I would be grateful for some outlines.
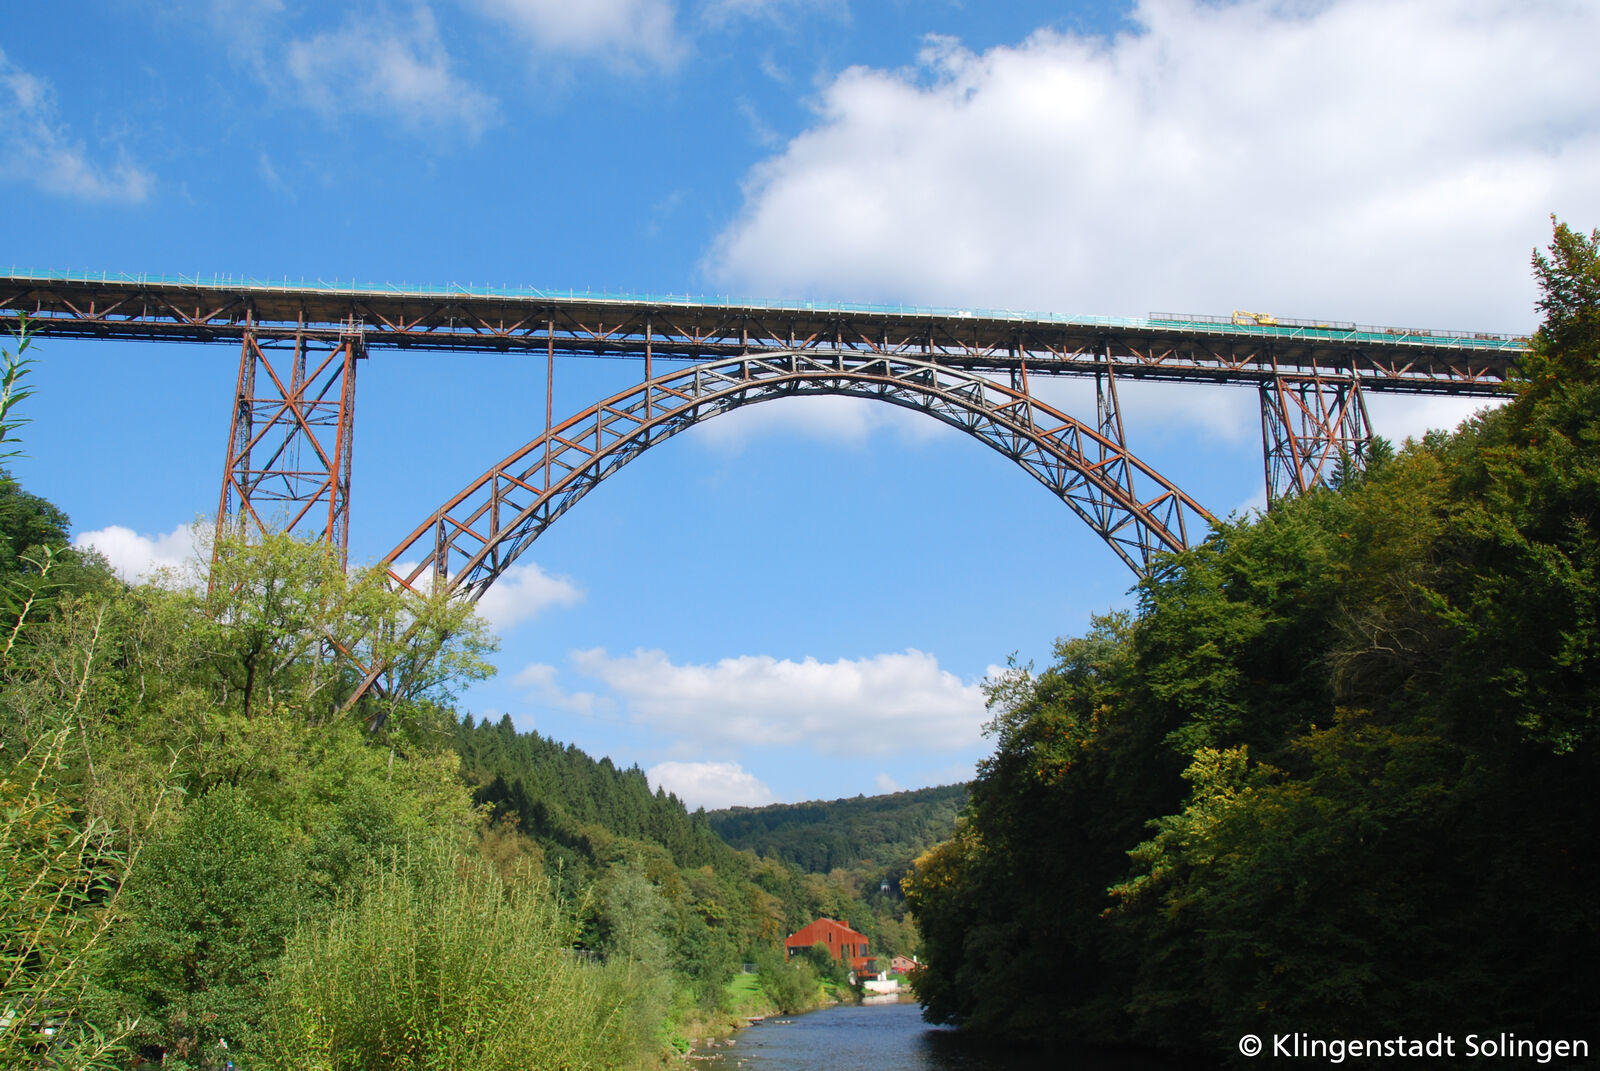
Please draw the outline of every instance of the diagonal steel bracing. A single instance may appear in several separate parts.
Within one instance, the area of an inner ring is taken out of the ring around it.
[[[904,357],[787,352],[710,362],[660,376],[591,406],[518,449],[462,489],[387,555],[394,581],[407,587],[445,585],[475,599],[557,518],[592,489],[647,448],[703,420],[754,403],[795,395],[830,394],[872,398],[920,411],[964,431],[1018,463],[1065,502],[1138,574],[1145,574],[1158,553],[1182,549],[1212,521],[1205,510],[1108,435],[1042,403],[1021,389],[970,372]]]
[[[1342,464],[1351,471],[1363,468],[1372,434],[1359,379],[1353,375],[1344,377],[1322,374],[1280,374],[1260,385],[1265,467],[1269,504],[1329,483]]]
[[[597,485],[647,449],[704,420],[750,404],[800,395],[841,395],[871,398],[920,411],[970,434],[1016,462],[1066,503],[1141,577],[1161,553],[1184,549],[1215,521],[1198,503],[1107,435],[1031,397],[1021,384],[1007,385],[974,373],[912,358],[835,353],[776,352],[704,363],[656,377],[588,407],[521,447],[467,485],[416,528],[385,557],[392,584],[412,590],[450,590],[475,601],[558,518]],[[380,677],[384,666],[373,666],[347,703],[352,703]]]
[[[331,340],[299,334],[286,338],[264,338],[252,331],[244,334],[216,525],[219,533],[233,531],[248,534],[270,530],[298,532],[333,544],[343,560],[347,552],[352,458],[356,361],[365,354],[359,330],[350,330]]]

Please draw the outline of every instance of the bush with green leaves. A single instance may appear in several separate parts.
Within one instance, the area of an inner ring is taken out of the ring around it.
[[[305,878],[305,859],[280,824],[262,814],[244,790],[225,784],[188,803],[172,829],[145,848],[126,885],[127,917],[113,938],[113,951],[103,977],[126,1012],[140,1016],[145,1044],[159,1046],[170,1058],[189,1059],[211,1053],[224,1038],[235,1044],[250,1034],[262,1015],[267,973],[299,920],[315,906]]]
[[[615,1067],[637,1058],[620,1026],[630,994],[623,972],[590,961],[572,951],[573,928],[542,881],[529,875],[508,883],[488,863],[439,841],[394,854],[359,894],[348,897],[328,918],[298,928],[275,972],[261,1051],[271,1066],[300,1071],[381,1071],[387,1069],[506,1071]]]
[[[92,1019],[86,994],[91,967],[116,916],[119,887],[129,861],[112,826],[100,816],[82,813],[75,798],[79,769],[89,765],[86,699],[98,650],[91,641],[48,680],[36,680],[35,637],[40,624],[51,619],[59,591],[79,586],[92,567],[63,579],[76,558],[65,546],[67,518],[55,505],[26,493],[0,468],[0,681],[0,799],[0,1067],[35,1065],[88,1069],[114,1066],[125,1053],[131,1024]],[[24,329],[16,351],[0,352],[0,461],[15,455],[16,405],[30,393],[23,383],[29,362],[21,356],[30,344]],[[7,716],[25,705],[26,717]]]
[[[53,780],[62,757],[71,751],[72,727],[63,726],[45,735],[19,756],[0,748],[0,1068],[32,1063],[83,1068],[107,1066],[122,1052],[130,1027],[84,1016],[84,990],[89,968],[114,917],[115,899],[126,860],[103,821],[78,817]]]
[[[1375,448],[1364,471],[1344,470],[1338,486],[1277,503],[1269,513],[1223,521],[1204,544],[1164,561],[1140,586],[1139,614],[1097,618],[1089,635],[1057,644],[1055,663],[1036,675],[1018,669],[989,684],[996,753],[982,763],[958,836],[920,858],[908,888],[929,963],[916,985],[929,1017],[1007,1039],[1150,1044],[1217,1055],[1244,1033],[1302,1030],[1314,1036],[1414,1036],[1485,1021],[1523,1036],[1582,1036],[1600,1017],[1600,932],[1591,903],[1600,873],[1593,832],[1600,818],[1600,344],[1600,230],[1585,235],[1558,224],[1548,253],[1534,256],[1545,317],[1506,405],[1395,451]]]
[[[761,988],[772,1002],[785,1014],[793,1014],[817,1006],[820,990],[820,979],[808,960],[802,957],[789,962],[782,951],[772,946],[761,945],[754,950],[753,954]]]

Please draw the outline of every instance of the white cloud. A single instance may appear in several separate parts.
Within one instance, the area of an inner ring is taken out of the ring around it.
[[[501,574],[478,601],[477,609],[497,631],[504,631],[552,606],[571,607],[582,601],[583,593],[569,578],[547,574],[535,563],[514,565]]]
[[[594,692],[587,691],[568,693],[558,683],[559,671],[552,665],[540,663],[529,663],[511,679],[514,685],[531,693],[540,701],[548,705],[585,715],[614,712],[615,704],[610,698],[597,696]]]
[[[880,401],[833,395],[804,395],[775,399],[743,406],[708,420],[696,430],[697,438],[721,452],[738,448],[755,439],[771,435],[798,434],[830,443],[865,446],[875,433],[887,432],[906,445],[924,443],[941,434],[947,427],[924,414]]]
[[[1263,309],[1280,314],[1457,328],[1525,330],[1534,320],[1528,253],[1547,239],[1549,211],[1580,221],[1600,214],[1600,82],[1580,41],[1600,39],[1600,5],[1548,0],[1329,0],[1325,2],[1145,0],[1133,12],[1140,31],[1106,39],[1042,31],[1020,45],[974,54],[947,40],[932,40],[913,70],[848,69],[822,91],[816,124],[747,176],[744,212],[716,241],[705,266],[717,283],[748,293],[1008,307],[1110,315]]]
[[[652,767],[645,773],[650,783],[678,796],[691,809],[702,807],[713,809],[735,806],[759,806],[774,802],[774,796],[768,786],[734,762],[696,762],[666,761]]]
[[[1260,438],[1259,392],[1250,387],[1140,380],[1123,377],[1118,380],[1117,393],[1129,446],[1136,455],[1150,447],[1192,437],[1196,432],[1231,443]],[[1029,391],[1041,401],[1093,427],[1097,424],[1094,381],[1084,378],[1039,376],[1030,377]]]
[[[620,63],[643,61],[663,69],[673,69],[685,50],[676,26],[677,10],[669,0],[476,0],[480,10],[510,27],[541,52],[566,55],[577,54],[590,55]]]
[[[513,679],[513,684],[521,687],[537,689],[547,689],[555,687],[558,670],[552,665],[540,663],[530,663],[517,673]]]
[[[91,547],[103,554],[117,575],[130,582],[141,581],[164,569],[179,573],[191,572],[201,565],[194,527],[183,523],[167,534],[150,536],[140,534],[129,528],[117,525],[77,534],[72,542],[78,548]]]
[[[8,116],[0,137],[0,177],[27,181],[48,193],[91,200],[140,202],[146,198],[154,181],[150,174],[119,153],[115,162],[108,165],[91,161],[82,140],[76,139],[60,118],[52,84],[17,67],[0,50],[0,106]]]
[[[449,58],[430,9],[420,4],[407,22],[387,24],[373,16],[353,18],[341,29],[288,43],[285,64],[308,105],[330,117],[349,109],[392,118],[403,126],[434,131],[458,130],[474,138],[495,120],[495,102],[452,72]]]
[[[917,650],[823,663],[811,657],[799,662],[762,655],[727,658],[711,665],[675,665],[662,650],[637,650],[630,656],[612,657],[602,648],[572,652],[571,662],[578,671],[605,684],[621,700],[633,720],[709,746],[736,745],[803,747],[824,755],[880,754],[913,750],[945,751],[979,743],[987,716],[982,688],[939,668],[936,657]]]
[[[1420,438],[1429,430],[1451,431],[1481,409],[1503,405],[1505,399],[1437,396],[1402,396],[1366,391],[1365,398],[1369,420],[1375,434],[1385,437],[1398,447],[1408,438]]]
[[[881,794],[891,794],[902,790],[902,786],[886,772],[880,772],[875,779],[875,786]]]

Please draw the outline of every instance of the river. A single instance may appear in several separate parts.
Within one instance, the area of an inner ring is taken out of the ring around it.
[[[1010,1052],[975,1043],[949,1028],[931,1026],[922,1021],[919,1006],[910,1000],[829,1008],[778,1021],[772,1019],[736,1033],[731,1046],[697,1052],[697,1065],[709,1071],[1031,1071],[1043,1067],[1073,1071],[1129,1071],[1133,1069],[1167,1069],[1191,1066],[1164,1060],[1149,1063],[1138,1054],[1100,1054],[1074,1059],[1057,1052]]]

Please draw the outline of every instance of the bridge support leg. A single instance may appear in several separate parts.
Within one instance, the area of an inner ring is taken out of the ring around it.
[[[1133,477],[1126,450],[1125,434],[1109,347],[1096,354],[1096,373],[1097,431],[1114,449],[1101,446],[1099,459],[1103,470],[1111,481],[1132,494]]]
[[[1105,480],[1104,490],[1091,489],[1087,496],[1097,530],[1109,534],[1126,527],[1129,521],[1126,508],[1118,504],[1118,497],[1134,500],[1133,471],[1126,448],[1125,435],[1115,375],[1109,350],[1105,348],[1095,354],[1096,427],[1099,437],[1088,459]],[[1141,545],[1142,566],[1149,567],[1151,547]]]
[[[1265,464],[1269,507],[1279,499],[1330,483],[1342,466],[1348,471],[1359,471],[1364,465],[1372,433],[1358,378],[1352,373],[1346,377],[1315,374],[1277,374],[1260,387]]]
[[[247,329],[243,340],[216,530],[248,535],[269,531],[287,531],[324,540],[335,548],[343,562],[347,554],[356,363],[365,353],[359,330],[348,330],[333,338],[312,336],[303,331],[287,337],[267,337]]]

